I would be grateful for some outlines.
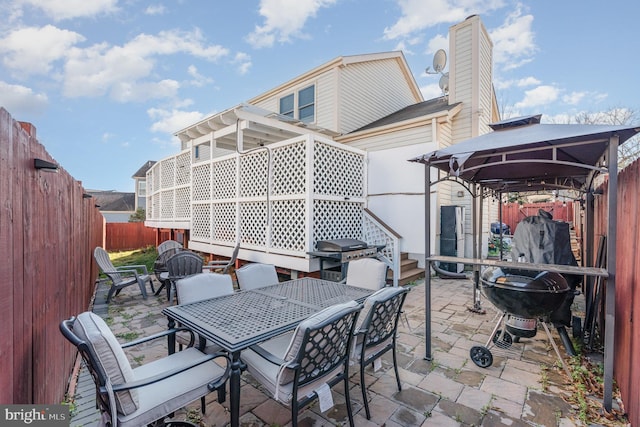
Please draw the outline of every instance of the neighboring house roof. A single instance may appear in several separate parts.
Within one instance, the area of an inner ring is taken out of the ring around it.
[[[157,161],[148,160],[133,176],[132,174],[132,178],[146,178],[146,173],[156,162]]]
[[[352,133],[375,128],[383,126],[390,125],[412,119],[425,116],[439,112],[445,111],[449,111],[455,108],[460,103],[450,104],[449,105],[446,97],[437,98],[410,105],[375,121],[353,131]]]
[[[118,212],[116,211],[125,212],[131,212],[135,211],[135,193],[108,191],[87,191],[94,199],[96,205],[99,205],[99,211]]]

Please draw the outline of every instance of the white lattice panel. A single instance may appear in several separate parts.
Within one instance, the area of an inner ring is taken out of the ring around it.
[[[272,222],[271,247],[293,251],[306,251],[306,240],[305,236],[306,226],[306,212],[304,200],[278,200],[272,202]]]
[[[161,189],[165,189],[170,188],[174,186],[175,178],[175,157],[172,157],[161,161]]]
[[[242,177],[240,184],[240,197],[254,197],[265,196],[267,192],[268,178],[268,170],[267,153],[265,149],[254,153],[244,155],[240,157],[240,173]]]
[[[322,200],[314,200],[313,207],[313,244],[319,240],[327,240],[341,238],[346,238],[361,239],[362,233],[362,212],[363,208],[362,203]]]
[[[176,178],[175,185],[178,186],[188,184],[191,182],[191,152],[186,152],[177,156],[175,161],[176,169]]]
[[[370,244],[380,245],[382,244],[387,245],[379,252],[384,256],[391,261],[394,261],[394,254],[395,244],[394,239],[390,236],[380,227],[364,214],[363,221],[363,237],[360,239]]]
[[[167,190],[160,193],[161,197],[161,204],[160,208],[161,212],[160,215],[162,219],[170,220],[174,218],[174,194],[173,190]]]
[[[160,182],[161,172],[160,163],[156,163],[153,167],[154,172],[153,175],[153,192],[159,191],[161,189]]]
[[[208,242],[211,240],[211,224],[212,220],[211,211],[211,204],[194,204],[192,208],[191,233],[191,239],[199,241]]]
[[[213,241],[234,243],[236,240],[236,203],[232,202],[228,202],[226,203],[214,203],[212,207],[213,220],[212,223],[212,237]]]
[[[154,171],[153,166],[151,169],[147,170],[146,174],[146,178],[147,194],[152,194],[154,190]]]
[[[240,223],[240,234],[243,245],[244,244],[262,247],[266,247],[267,215],[267,207],[266,202],[240,202],[240,213],[239,217]]]
[[[327,144],[321,142],[315,141],[314,146],[314,174],[313,190],[316,194],[352,197],[364,197],[364,154],[349,151]]]
[[[213,162],[213,176],[212,180],[213,190],[213,199],[231,199],[236,197],[236,184],[237,178],[236,174],[237,166],[237,161],[235,157],[227,159]]]
[[[305,194],[306,190],[306,144],[304,140],[296,143],[283,146],[273,150],[272,157],[272,167],[273,177],[271,194],[276,195],[288,195]]]
[[[193,201],[202,201],[211,199],[211,163],[196,165],[192,170],[192,179]]]
[[[176,218],[181,219],[186,219],[188,220],[191,216],[191,192],[190,187],[182,187],[175,190],[175,214]]]

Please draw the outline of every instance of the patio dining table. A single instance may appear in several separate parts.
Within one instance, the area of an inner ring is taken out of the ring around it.
[[[241,351],[253,345],[293,329],[302,321],[317,312],[332,305],[353,300],[361,303],[374,291],[325,280],[305,277],[247,291],[242,291],[211,299],[186,304],[167,307],[162,312],[169,318],[169,328],[174,327],[176,321],[229,352],[231,360],[231,369],[229,381],[230,417],[230,426],[235,427],[239,426],[240,395],[240,376],[244,367],[240,357]],[[170,337],[169,352],[174,351],[175,343]]]

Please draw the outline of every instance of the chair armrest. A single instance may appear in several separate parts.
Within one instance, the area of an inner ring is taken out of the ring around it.
[[[133,389],[155,383],[183,372],[214,359],[222,357],[226,359],[226,364],[225,371],[218,381],[212,381],[208,386],[209,390],[213,391],[225,383],[229,376],[231,363],[229,356],[227,354],[220,352],[221,353],[205,354],[203,353],[202,357],[185,366],[179,368],[175,368],[147,378],[127,383],[116,384],[112,385],[112,390],[115,392]],[[100,386],[100,393],[107,393],[108,391],[105,386]]]
[[[131,347],[154,340],[160,338],[170,335],[175,334],[178,332],[183,331],[190,333],[190,343],[189,347],[192,346],[195,341],[195,336],[194,332],[190,329],[185,327],[180,327],[176,328],[168,329],[167,330],[154,334],[135,340],[122,344],[121,345],[122,349]]]
[[[143,271],[143,274],[148,274],[148,270],[146,265],[126,265],[124,266],[116,267],[117,270],[123,269],[136,270],[136,271],[140,269]]]
[[[266,350],[262,347],[258,345],[254,345],[249,348],[261,357],[269,362],[279,366],[287,364],[287,367],[293,369],[297,368],[298,364],[297,362],[287,362]]]

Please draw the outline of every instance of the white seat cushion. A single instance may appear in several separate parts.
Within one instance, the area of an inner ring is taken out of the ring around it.
[[[73,325],[74,333],[91,347],[103,369],[113,385],[134,381],[135,376],[124,351],[114,335],[102,318],[91,312],[85,312],[78,315]],[[117,409],[119,413],[126,415],[132,414],[138,409],[139,401],[138,389],[117,392],[115,396]]]
[[[119,417],[119,427],[137,427],[146,425],[171,413],[183,407],[209,393],[208,384],[218,379],[225,371],[215,361],[211,360],[186,371],[152,384],[139,388],[139,410],[129,415]],[[194,348],[188,348],[183,351],[177,352],[164,358],[146,364],[134,369],[133,372],[136,380],[150,377],[191,363],[204,357],[203,353]]]

